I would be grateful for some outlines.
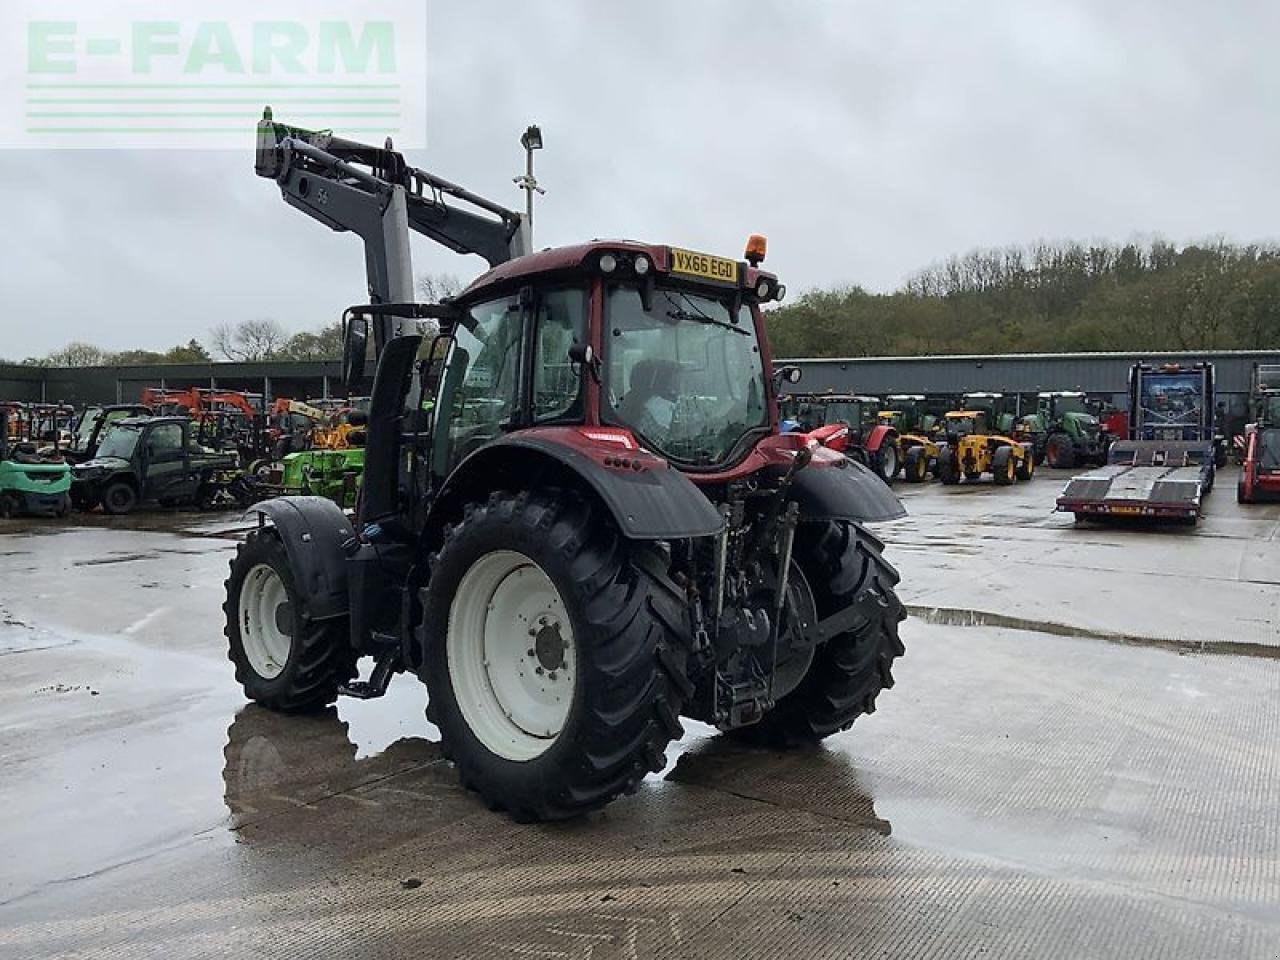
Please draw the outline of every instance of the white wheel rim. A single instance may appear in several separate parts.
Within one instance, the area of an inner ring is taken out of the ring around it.
[[[499,550],[480,557],[463,576],[450,607],[445,649],[451,685],[461,713],[473,735],[494,754],[517,763],[532,760],[548,750],[564,728],[574,699],[577,662],[572,626],[560,593],[540,566],[519,551]]]
[[[249,571],[242,584],[239,601],[239,623],[242,646],[252,669],[265,680],[271,680],[280,675],[287,663],[292,645],[292,636],[280,628],[280,620],[287,620],[288,610],[280,610],[288,605],[289,597],[283,581],[275,569],[267,564],[258,564]]]
[[[890,446],[885,449],[884,459],[885,467],[885,475],[891,478],[896,475],[898,468],[898,455],[895,447]]]

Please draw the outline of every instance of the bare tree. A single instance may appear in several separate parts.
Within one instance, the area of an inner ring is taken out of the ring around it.
[[[271,359],[278,355],[289,339],[289,335],[280,323],[270,318],[257,318],[233,324],[229,323],[220,324],[211,331],[211,338],[214,348],[227,359],[232,361],[249,362]]]
[[[437,303],[447,298],[456,296],[464,287],[456,275],[444,273],[428,274],[421,275],[417,280],[417,290],[422,300],[429,303]]]

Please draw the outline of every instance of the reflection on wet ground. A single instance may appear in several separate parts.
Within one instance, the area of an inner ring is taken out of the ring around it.
[[[1056,485],[1044,477],[1025,488],[955,497],[937,487],[906,491],[912,517],[883,531],[904,574],[904,597],[922,614],[903,624],[908,653],[877,713],[819,747],[785,753],[751,748],[696,723],[635,795],[576,823],[519,827],[462,791],[424,715],[425,692],[414,679],[398,678],[383,701],[348,702],[315,717],[282,717],[242,702],[224,657],[216,611],[230,548],[226,530],[109,529],[99,525],[4,540],[0,564],[0,745],[5,869],[0,872],[0,957],[344,957],[570,958],[847,956],[902,957],[1276,957],[1280,944],[1280,663],[1270,656],[1280,595],[1273,569],[1278,512],[1243,512],[1223,498],[1202,527],[1172,552],[1169,539],[1125,541],[1133,532],[1077,530],[1045,510]]]

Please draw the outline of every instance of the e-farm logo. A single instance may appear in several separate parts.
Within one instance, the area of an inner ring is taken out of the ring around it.
[[[374,140],[391,135],[403,149],[425,147],[426,0],[365,0],[358,5],[321,0],[225,0],[215,3],[178,0],[3,0],[0,4],[0,148],[109,148],[252,149],[254,125],[269,104],[277,121]]]

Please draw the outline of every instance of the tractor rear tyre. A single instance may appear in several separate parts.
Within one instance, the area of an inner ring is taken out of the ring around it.
[[[827,617],[853,606],[859,611],[859,620],[848,632],[836,636],[818,649],[800,685],[784,696],[757,724],[734,731],[739,738],[767,746],[788,746],[815,742],[847,728],[861,715],[874,712],[879,692],[893,686],[892,663],[905,652],[897,627],[907,614],[893,589],[900,576],[882,556],[880,544],[857,524],[830,521],[801,525],[796,534],[795,558],[812,586],[819,617]]]
[[[125,481],[116,481],[107,485],[101,494],[100,501],[105,512],[112,515],[128,515],[138,504],[138,495],[136,489],[129,483]]]
[[[443,754],[457,766],[463,785],[519,821],[566,819],[600,807],[619,795],[634,790],[645,775],[663,769],[667,744],[684,733],[678,716],[693,688],[685,673],[685,601],[651,569],[648,545],[623,539],[605,508],[568,490],[494,492],[486,502],[467,504],[461,521],[447,527],[424,595],[423,672],[429,691],[428,719],[440,729]]]
[[[1047,439],[1045,447],[1045,462],[1053,469],[1070,469],[1074,467],[1076,459],[1074,445],[1069,437],[1064,434],[1054,434]]]
[[[937,474],[943,485],[954,485],[959,484],[961,477],[960,467],[956,452],[950,448],[944,448],[939,453],[937,460]]]
[[[872,455],[873,467],[878,474],[888,486],[893,484],[901,467],[898,446],[891,442],[887,441]]]
[[[998,485],[1010,485],[1015,482],[1017,475],[1017,465],[1014,459],[1012,447],[1003,446],[996,449],[992,456],[991,465],[991,470],[994,482]]]
[[[225,630],[236,678],[248,698],[275,711],[290,713],[318,712],[336,701],[339,687],[356,676],[357,653],[350,645],[348,620],[345,616],[312,621],[304,597],[298,589],[285,547],[274,529],[269,527],[251,532],[231,562],[224,606]]]
[[[923,446],[912,446],[905,452],[904,471],[905,479],[911,483],[918,483],[926,481],[928,476],[928,458]]]

